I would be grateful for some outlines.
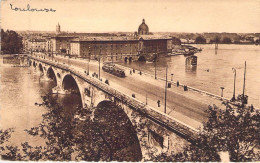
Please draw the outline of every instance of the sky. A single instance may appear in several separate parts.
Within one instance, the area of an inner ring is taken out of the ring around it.
[[[1,28],[5,29],[20,30],[54,31],[58,22],[61,26],[61,31],[80,32],[136,32],[144,17],[146,23],[149,27],[150,32],[195,32],[199,33],[204,32],[223,32],[246,33],[260,33],[260,0],[1,0]],[[31,8],[41,9],[42,8],[52,8],[57,12],[42,12],[20,11],[15,11],[11,9],[10,4],[15,8],[27,8],[28,3]]]

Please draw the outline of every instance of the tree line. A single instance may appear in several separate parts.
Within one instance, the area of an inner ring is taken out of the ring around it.
[[[232,41],[232,39],[228,37],[223,37],[222,39],[219,37],[215,37],[214,39],[210,39],[209,43],[216,43],[227,44],[236,43],[240,43],[240,41],[236,40],[237,41]],[[195,43],[202,44],[203,44],[207,43],[206,39],[202,36],[197,36],[195,40]],[[258,38],[255,42],[257,44],[259,44],[260,43]]]
[[[19,34],[14,31],[10,30],[3,31],[5,30],[1,29],[1,50],[3,54],[17,54],[21,52],[23,47],[22,41],[22,37],[18,35]]]

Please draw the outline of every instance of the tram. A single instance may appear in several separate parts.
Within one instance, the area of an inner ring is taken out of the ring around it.
[[[116,66],[115,64],[109,63],[104,63],[103,67],[102,65],[102,70],[104,71],[112,74],[119,77],[125,77],[125,70]]]

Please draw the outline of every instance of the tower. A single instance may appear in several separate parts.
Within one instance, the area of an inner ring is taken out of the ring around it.
[[[57,34],[61,32],[59,22],[57,26],[56,24],[56,32]]]

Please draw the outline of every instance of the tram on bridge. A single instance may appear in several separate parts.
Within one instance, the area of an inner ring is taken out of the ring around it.
[[[119,77],[123,77],[127,76],[125,74],[125,70],[116,66],[115,64],[109,63],[104,63],[103,67],[102,65],[102,70],[104,71],[112,74]]]

